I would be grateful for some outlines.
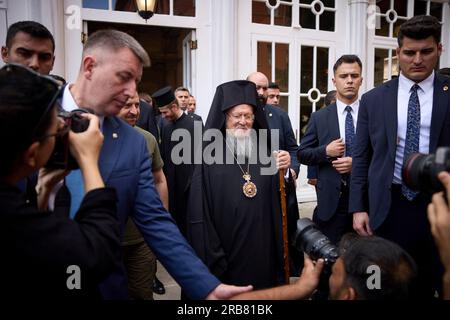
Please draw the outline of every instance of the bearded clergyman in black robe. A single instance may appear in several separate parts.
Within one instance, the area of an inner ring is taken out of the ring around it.
[[[165,87],[154,93],[152,97],[162,116],[161,123],[161,140],[160,149],[164,164],[163,170],[167,180],[169,199],[169,211],[175,220],[182,234],[186,236],[186,216],[187,194],[194,168],[194,135],[195,125],[199,126],[200,133],[203,125],[202,121],[197,121],[185,114],[180,107],[171,87]]]
[[[203,162],[195,168],[190,189],[187,214],[188,226],[187,238],[199,256],[216,276],[224,282],[236,285],[253,285],[255,289],[272,287],[283,283],[282,216],[280,210],[278,168],[287,169],[290,164],[289,152],[281,151],[272,157],[270,150],[270,134],[261,134],[268,127],[262,108],[257,108],[257,93],[254,83],[242,80],[221,84],[217,89],[205,127],[203,138],[205,142],[203,149]]]

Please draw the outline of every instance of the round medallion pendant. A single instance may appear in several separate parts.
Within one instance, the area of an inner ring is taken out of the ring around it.
[[[248,181],[244,183],[243,188],[243,192],[246,197],[251,198],[255,197],[257,193],[257,189],[256,185],[252,182],[250,181]]]

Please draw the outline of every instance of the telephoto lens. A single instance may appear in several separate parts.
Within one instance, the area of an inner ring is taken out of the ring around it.
[[[332,272],[332,267],[338,258],[339,256],[338,249],[316,226],[309,218],[302,218],[297,221],[297,229],[294,235],[293,242],[294,247],[298,250],[307,254],[312,260],[316,261],[321,258],[324,260],[324,267],[322,271],[317,289],[310,299],[315,300],[327,300],[329,293],[329,278]]]
[[[306,253],[313,260],[317,260],[320,258],[324,259],[325,265],[332,266],[339,256],[338,249],[316,226],[309,218],[302,218],[297,221],[297,229],[294,235],[294,246],[299,250]]]

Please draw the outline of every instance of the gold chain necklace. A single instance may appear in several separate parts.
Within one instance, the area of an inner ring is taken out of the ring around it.
[[[242,178],[246,181],[243,186],[243,192],[246,197],[251,198],[255,197],[257,193],[257,188],[255,184],[251,181],[251,176],[249,172],[250,159],[247,166],[247,170],[245,173],[238,161],[236,156],[234,152],[228,144],[228,143],[225,138],[225,140],[226,144],[228,148],[233,155],[234,158],[240,169],[243,174]]]

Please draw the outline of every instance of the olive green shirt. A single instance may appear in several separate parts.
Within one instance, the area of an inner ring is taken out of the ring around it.
[[[162,168],[164,164],[155,138],[152,134],[146,131],[139,127],[135,126],[134,128],[143,135],[147,143],[147,147],[150,155],[151,164],[152,168],[152,172],[158,171]],[[144,240],[139,231],[132,220],[133,219],[128,218],[126,227],[122,243],[123,246],[132,245],[143,242]]]

